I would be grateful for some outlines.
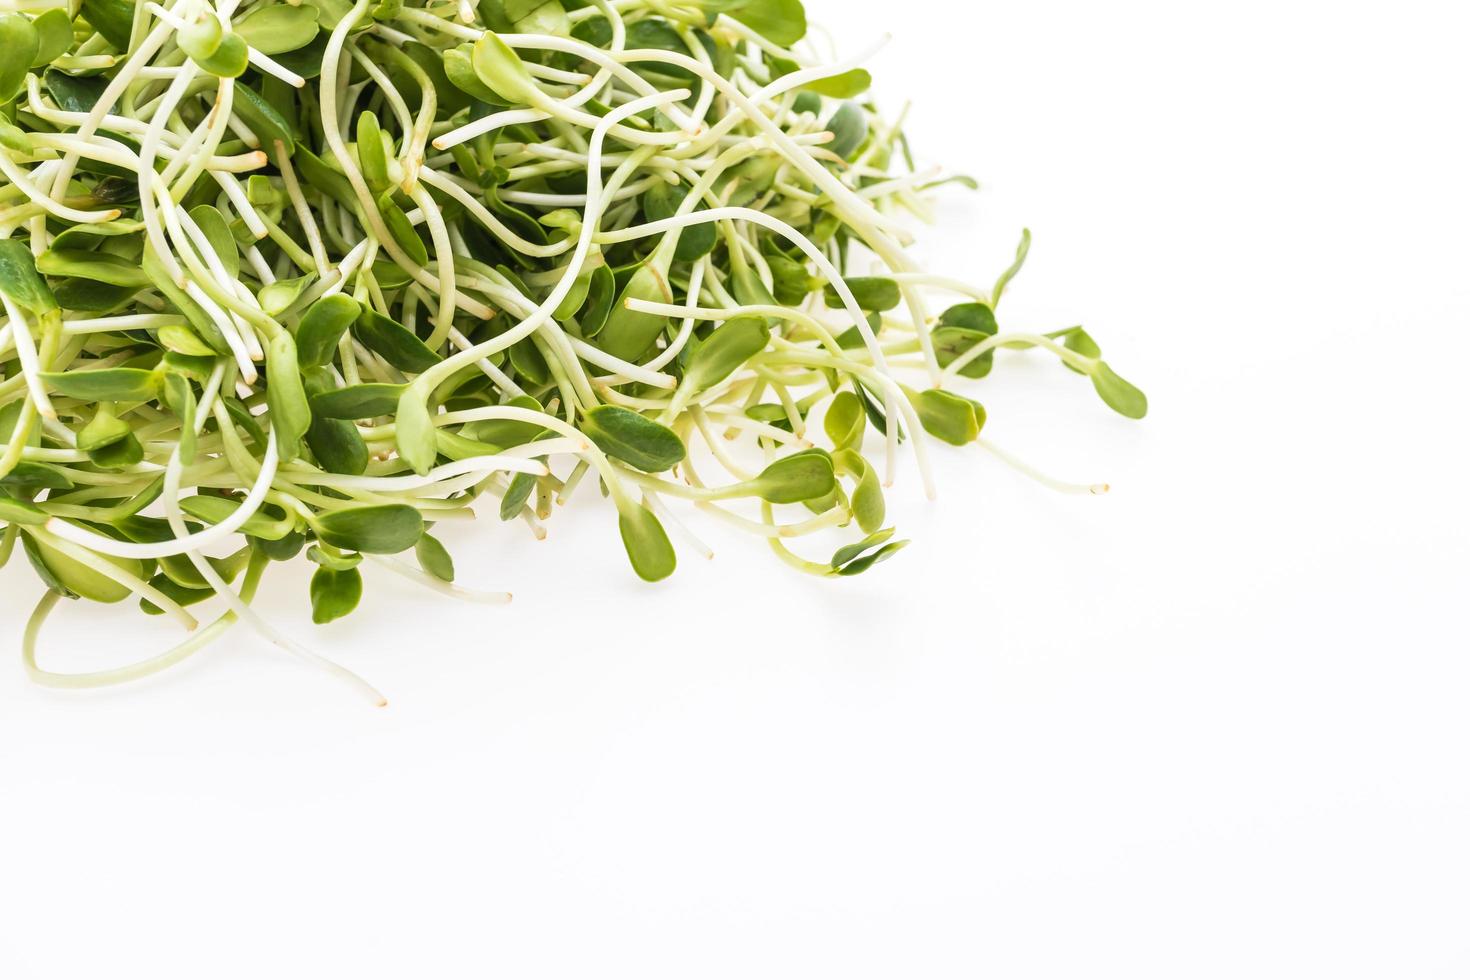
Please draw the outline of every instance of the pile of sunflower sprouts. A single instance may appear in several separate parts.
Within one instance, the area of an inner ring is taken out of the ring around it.
[[[903,252],[930,187],[968,179],[915,169],[899,126],[876,113],[859,60],[825,64],[815,53],[799,0],[309,0],[5,0],[0,20],[0,562],[20,547],[47,588],[23,635],[27,670],[42,683],[83,688],[139,678],[179,662],[240,621],[382,700],[367,684],[273,629],[249,605],[271,561],[311,560],[313,619],[327,623],[358,605],[365,559],[448,594],[494,602],[510,596],[459,588],[441,530],[481,509],[543,535],[543,520],[575,496],[608,498],[634,573],[658,581],[676,566],[667,527],[695,554],[709,551],[669,507],[674,499],[759,537],[791,568],[828,577],[858,574],[898,551],[882,500],[902,453],[911,452],[930,496],[929,439],[983,446],[984,408],[954,390],[989,374],[997,349],[1041,348],[1089,379],[1106,404],[1130,418],[1146,413],[1144,395],[1115,374],[1081,327],[1040,334],[999,332],[994,312],[1030,241],[988,290],[924,273]],[[136,602],[192,631],[169,651],[126,667],[85,674],[47,671],[36,660],[40,627],[60,598]],[[840,528],[846,539],[834,554],[813,556],[803,537]],[[190,608],[208,600],[218,615],[203,626]]]

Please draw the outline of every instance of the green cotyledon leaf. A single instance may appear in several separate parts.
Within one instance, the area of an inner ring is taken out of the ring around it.
[[[421,373],[441,360],[440,356],[425,345],[416,335],[401,324],[368,307],[362,307],[358,317],[351,327],[353,334],[364,346],[383,357],[387,362],[402,371],[413,373]]]
[[[1098,360],[1092,368],[1090,376],[1095,389],[1106,404],[1120,414],[1131,419],[1141,419],[1146,416],[1148,408],[1147,399],[1143,392],[1119,376],[1104,362]]]
[[[327,623],[351,613],[359,604],[362,594],[362,580],[360,572],[356,567],[338,570],[320,566],[313,575],[309,587],[313,622],[319,625]]]
[[[137,289],[149,285],[149,279],[137,262],[112,254],[79,249],[59,249],[51,248],[37,257],[35,264],[37,271],[47,276],[62,277],[73,277]]]
[[[121,52],[128,50],[134,15],[134,3],[129,0],[82,0],[80,7],[82,15],[112,47]]]
[[[315,39],[319,29],[317,8],[309,5],[296,6],[285,3],[258,6],[234,23],[233,28],[250,46],[267,55],[276,55],[303,47]]]
[[[215,253],[221,265],[231,279],[238,279],[240,266],[238,247],[229,229],[229,225],[221,212],[210,204],[201,204],[189,209],[188,215],[196,224]]]
[[[270,423],[277,437],[277,447],[282,461],[290,461],[299,454],[301,440],[311,424],[312,414],[301,376],[294,339],[288,332],[282,331],[266,344],[266,359],[267,399]]]
[[[122,367],[92,370],[76,370],[42,373],[41,378],[52,391],[69,397],[90,401],[152,401],[161,394],[161,379],[158,372]]]
[[[521,513],[534,490],[536,485],[536,478],[532,475],[524,472],[514,474],[501,501],[498,515],[503,522],[515,519]]]
[[[258,297],[262,309],[268,315],[274,317],[284,313],[292,307],[302,295],[317,279],[313,272],[301,276],[288,279],[281,279],[264,286],[259,290]]]
[[[201,494],[180,499],[180,508],[187,514],[210,524],[218,524],[231,517],[239,505],[238,501],[222,497]],[[291,531],[291,520],[272,518],[263,510],[251,514],[239,528],[239,532],[262,540],[274,541],[284,539]]]
[[[777,45],[788,47],[798,42],[806,35],[807,29],[806,13],[800,0],[739,0],[732,4],[721,4],[720,9]]]
[[[349,296],[338,293],[316,300],[303,315],[295,334],[298,358],[303,367],[326,365],[331,361],[343,336],[361,314],[361,306]]]
[[[4,57],[0,59],[0,105],[8,103],[21,91],[27,74],[39,51],[40,36],[28,17],[23,14],[14,12],[0,12],[0,51],[4,51]]]
[[[474,44],[471,56],[474,73],[484,85],[509,104],[533,104],[538,91],[535,82],[518,54],[493,31],[488,31]]]
[[[38,49],[30,64],[32,69],[45,67],[69,50],[74,42],[74,31],[71,14],[64,8],[52,8],[40,12],[31,20],[38,37]]]
[[[717,229],[714,223],[706,222],[692,225],[665,233],[679,236],[673,257],[676,262],[691,262],[711,252],[717,243]],[[674,217],[687,194],[689,187],[659,182],[645,192],[642,198],[642,205],[645,217],[650,222]]]
[[[851,99],[868,90],[872,83],[872,76],[866,69],[857,68],[807,83],[801,87],[806,91],[837,99]]]
[[[580,427],[602,451],[645,472],[654,473],[665,471],[681,462],[687,454],[684,445],[677,434],[667,427],[634,411],[619,406],[601,405],[593,408],[584,414]]]
[[[323,542],[341,549],[372,554],[395,554],[413,547],[424,530],[422,517],[415,508],[401,504],[385,504],[347,507],[318,516],[312,522],[314,530]]]
[[[676,557],[666,532],[657,517],[646,506],[631,504],[619,510],[619,529],[629,560],[638,576],[646,581],[653,582],[668,577],[676,568]]]
[[[16,304],[35,315],[39,315],[58,309],[57,302],[49,287],[37,270],[35,258],[23,242],[12,239],[0,241],[0,289]]]
[[[512,418],[481,419],[468,424],[463,431],[465,435],[482,443],[504,448],[522,445],[535,439],[544,431],[543,427],[535,423]],[[536,412],[544,411],[542,404],[530,395],[522,395],[511,399],[504,407],[520,409]]]
[[[972,347],[997,333],[998,328],[994,313],[988,305],[976,301],[952,305],[941,314],[931,335],[936,357],[941,367],[946,367]],[[993,351],[987,350],[964,366],[959,373],[965,377],[977,379],[988,375],[993,363]]]
[[[360,475],[365,472],[370,458],[370,452],[364,439],[352,421],[328,417],[319,412],[314,397],[334,391],[331,373],[324,368],[310,368],[303,371],[303,381],[308,398],[311,402],[312,418],[304,438],[307,445],[319,465],[326,471],[351,475]]]
[[[698,345],[685,368],[684,383],[694,391],[706,389],[724,380],[752,357],[764,350],[770,339],[771,329],[762,317],[736,317],[718,326],[707,339]]]
[[[668,317],[632,309],[626,305],[629,300],[668,303],[672,298],[665,276],[650,263],[643,263],[631,276],[608,314],[604,324],[596,336],[597,345],[612,356],[627,360],[636,360],[649,348],[668,323]]]
[[[103,603],[116,603],[124,600],[133,594],[128,586],[109,577],[91,565],[80,561],[27,534],[23,538],[26,554],[42,577],[60,588],[63,593]],[[140,560],[98,554],[95,561],[108,564],[136,578],[145,578],[145,568]]]
[[[247,84],[237,83],[234,87],[233,109],[236,115],[257,137],[263,149],[271,159],[275,159],[277,142],[282,145],[288,157],[294,157],[296,148],[292,125],[275,106]],[[301,175],[310,179],[304,168]],[[336,175],[337,179],[345,183],[345,178]]]
[[[383,134],[376,115],[366,110],[359,115],[356,127],[356,141],[359,165],[364,179],[374,194],[380,194],[391,185],[388,162],[389,156],[384,144]]]
[[[836,487],[833,460],[820,450],[797,453],[771,463],[753,480],[746,485],[755,495],[769,502],[778,504],[797,503],[826,496]]]
[[[834,451],[860,447],[866,426],[866,418],[861,400],[852,391],[842,391],[837,394],[829,405],[823,422],[824,430],[833,443]]]
[[[321,418],[350,420],[374,418],[393,414],[407,385],[380,383],[365,383],[321,392],[310,397],[310,409]]]
[[[864,112],[855,102],[849,101],[841,104],[838,110],[827,121],[826,128],[834,135],[827,147],[832,153],[844,159],[852,159],[867,138],[868,128]]]
[[[901,292],[898,285],[894,280],[882,277],[856,277],[850,276],[843,279],[851,292],[859,308],[865,312],[885,312],[898,306],[902,298]],[[824,291],[824,299],[829,307],[840,308],[844,305],[835,286],[828,284]]]
[[[395,443],[400,459],[409,465],[419,475],[426,475],[437,460],[437,443],[435,425],[424,394],[411,385],[405,389],[398,402],[395,426]]]
[[[422,569],[444,582],[452,582],[455,577],[454,563],[448,551],[440,541],[426,531],[415,545],[415,555]]]
[[[833,453],[833,462],[839,472],[853,479],[855,484],[850,499],[851,510],[861,529],[867,533],[872,533],[882,526],[886,513],[886,506],[880,481],[876,472],[859,453],[852,449],[843,449]]]
[[[924,429],[937,438],[954,445],[964,445],[977,439],[985,421],[985,411],[978,403],[959,395],[939,389],[929,389],[916,393],[908,393],[909,400],[915,410]]]

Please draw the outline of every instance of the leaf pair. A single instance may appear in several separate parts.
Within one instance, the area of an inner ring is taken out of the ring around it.
[[[872,532],[861,541],[840,548],[832,555],[829,574],[837,576],[853,576],[866,571],[875,565],[890,558],[910,542],[904,541],[890,542],[895,529],[890,528]]]
[[[985,409],[978,402],[950,392],[938,389],[929,389],[919,392],[906,392],[924,429],[935,437],[953,445],[964,445],[977,439],[986,419]]]
[[[1146,394],[1118,375],[1101,359],[1102,349],[1082,327],[1078,326],[1047,334],[1048,338],[1059,339],[1066,348],[1091,359],[1093,363],[1085,370],[1066,363],[1068,369],[1087,374],[1100,398],[1113,410],[1126,417],[1139,420],[1146,416],[1148,407]]]

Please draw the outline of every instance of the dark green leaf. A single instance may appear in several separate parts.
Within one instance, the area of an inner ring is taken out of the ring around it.
[[[50,289],[37,270],[35,261],[30,251],[23,242],[14,239],[0,240],[0,289],[15,303],[37,316],[57,309],[57,302]]]
[[[691,262],[711,252],[717,243],[717,229],[713,222],[705,222],[670,231],[666,235],[678,235],[678,243],[675,248],[674,259],[678,262]],[[650,222],[664,220],[675,215],[688,192],[687,186],[659,182],[645,192],[641,200],[645,218]]]
[[[82,16],[119,52],[127,52],[134,18],[134,4],[129,0],[82,0],[81,9]]]
[[[325,567],[319,567],[313,576],[310,585],[313,623],[321,625],[350,614],[359,604],[362,593],[362,580],[360,572],[356,567],[338,571]]]
[[[976,344],[996,334],[998,328],[992,309],[983,303],[971,302],[951,306],[942,313],[931,336],[938,362],[942,367],[947,366]],[[993,364],[993,351],[985,351],[961,369],[960,375],[970,378],[981,378],[988,374]]]
[[[693,391],[701,391],[721,382],[752,357],[764,350],[770,339],[770,328],[762,317],[736,317],[720,325],[696,348],[685,369],[684,382]]]
[[[867,123],[865,113],[857,103],[848,101],[843,103],[827,122],[826,129],[833,134],[833,138],[826,148],[843,159],[852,159],[867,137]]]
[[[325,392],[313,396],[309,402],[313,413],[323,418],[352,420],[373,418],[393,414],[406,385],[379,383],[365,383]]]
[[[669,469],[684,459],[686,452],[683,443],[671,429],[636,412],[619,406],[601,405],[588,410],[583,417],[582,430],[605,453],[648,473],[662,472]]]
[[[631,299],[650,302],[669,303],[672,298],[663,274],[651,264],[643,263],[632,275],[623,289],[596,338],[598,346],[611,355],[626,360],[637,361],[668,323],[667,317],[629,309],[625,303]]]
[[[404,326],[368,307],[363,307],[351,331],[363,345],[381,356],[390,364],[402,371],[410,373],[421,373],[441,360],[440,356],[427,347],[415,334]]]
[[[502,521],[510,521],[519,516],[537,485],[535,477],[527,473],[516,473],[511,480],[506,492],[501,499],[499,510],[499,516]]]
[[[422,516],[411,506],[399,504],[350,507],[320,515],[315,519],[314,528],[322,542],[342,549],[373,554],[394,554],[413,547],[424,530]]]
[[[354,424],[347,420],[318,417],[314,415],[305,435],[306,444],[321,467],[329,472],[351,475],[360,475],[364,473],[370,460],[370,454],[364,440]]]
[[[859,308],[865,312],[885,312],[898,306],[902,298],[898,284],[891,279],[880,277],[850,277],[843,277],[846,284],[852,293]],[[824,289],[824,300],[829,307],[840,308],[844,305],[835,287],[829,283]]]
[[[296,333],[296,343],[299,362],[304,367],[325,365],[331,362],[343,335],[359,317],[362,309],[357,302],[342,292],[315,301],[302,317]]]
[[[0,479],[0,486],[37,490],[41,489],[62,490],[70,489],[75,485],[64,469],[44,463],[21,461]]]
[[[579,314],[578,319],[584,337],[591,338],[595,336],[602,330],[608,319],[616,293],[616,285],[615,278],[610,268],[603,264],[593,271],[590,278],[587,298]]]

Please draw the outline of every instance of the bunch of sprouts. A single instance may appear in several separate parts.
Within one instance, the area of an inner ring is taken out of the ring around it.
[[[668,528],[696,553],[709,551],[674,512],[676,500],[761,538],[791,568],[823,576],[857,575],[897,552],[882,495],[907,451],[932,497],[928,441],[983,445],[984,408],[953,389],[989,374],[997,348],[1042,348],[1091,382],[1107,405],[1133,419],[1145,415],[1144,395],[1113,372],[1087,332],[1000,333],[994,313],[1030,242],[988,290],[924,273],[903,252],[929,189],[952,178],[914,168],[899,124],[877,114],[860,59],[824,65],[814,54],[799,0],[243,0],[10,0],[0,21],[0,562],[20,546],[47,589],[25,630],[23,652],[32,677],[55,686],[93,686],[138,678],[179,662],[240,621],[381,699],[367,684],[278,632],[249,605],[268,565],[302,556],[316,564],[310,592],[314,621],[327,623],[358,605],[365,559],[448,594],[496,602],[509,596],[460,588],[440,533],[481,503],[539,536],[550,513],[576,496],[607,497],[634,573],[655,582],[676,567]],[[192,631],[169,651],[127,667],[82,674],[45,670],[35,655],[41,625],[61,597],[138,604]],[[845,528],[836,552],[813,556],[803,537]],[[224,607],[202,627],[190,608],[209,599]],[[691,444],[722,474],[696,470]]]

